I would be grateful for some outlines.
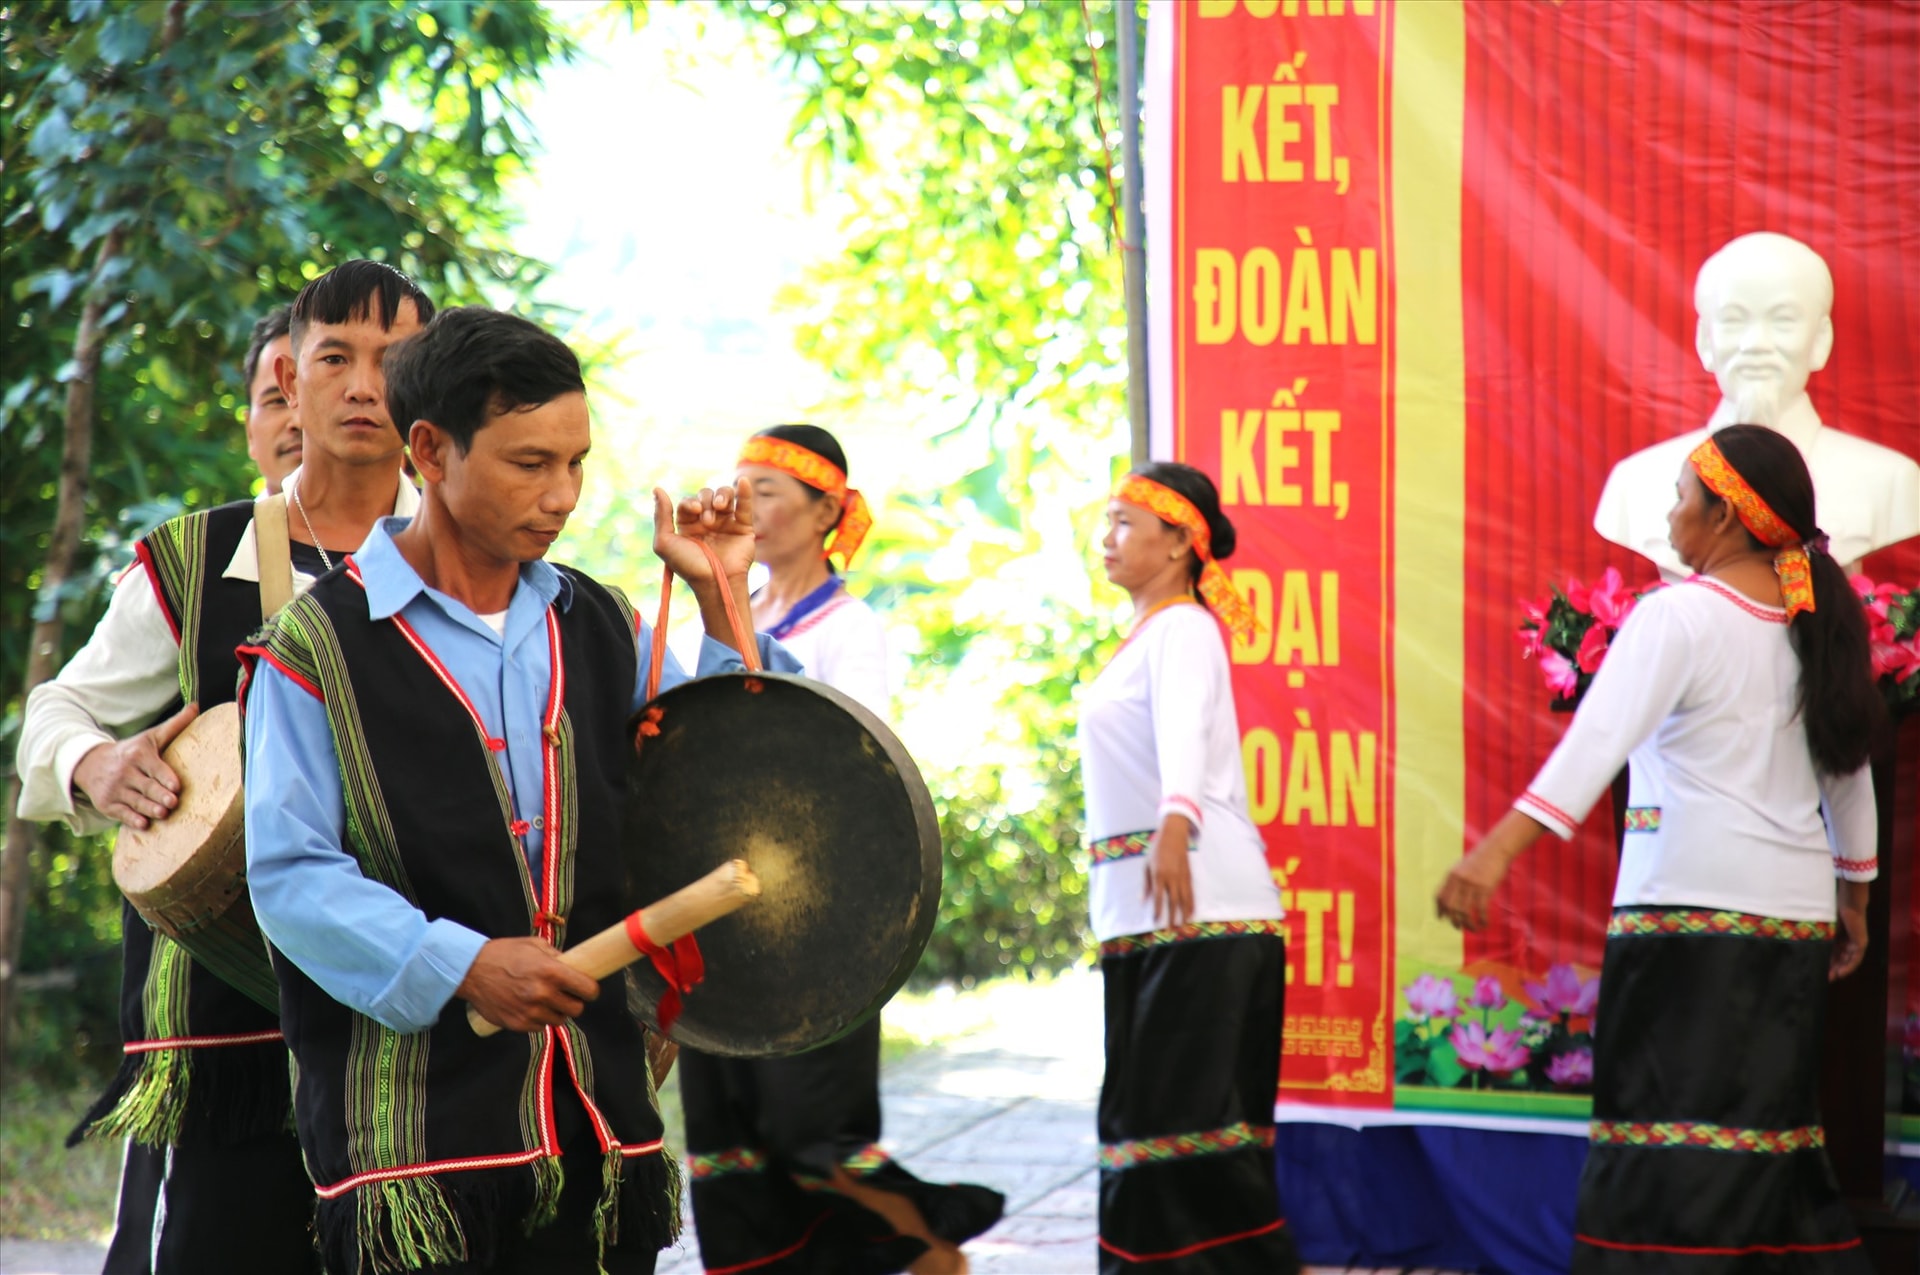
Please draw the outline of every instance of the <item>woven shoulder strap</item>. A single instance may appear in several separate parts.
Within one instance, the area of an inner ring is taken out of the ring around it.
[[[262,621],[271,620],[293,597],[287,500],[285,494],[274,494],[255,503],[253,514]]]

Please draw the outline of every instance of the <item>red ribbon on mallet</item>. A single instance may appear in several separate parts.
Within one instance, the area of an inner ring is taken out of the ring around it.
[[[688,934],[674,941],[669,948],[656,943],[647,932],[639,910],[626,917],[624,924],[626,935],[636,949],[646,956],[667,985],[658,1005],[657,1020],[661,1033],[668,1033],[683,1010],[682,994],[691,992],[704,978],[704,960],[694,934]]]

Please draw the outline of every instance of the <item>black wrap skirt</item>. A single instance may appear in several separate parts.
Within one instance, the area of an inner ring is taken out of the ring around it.
[[[1279,1080],[1286,964],[1284,922],[1200,922],[1101,944],[1105,988],[1106,1068],[1099,1106],[1100,1165],[1099,1245],[1102,1275],[1284,1275],[1300,1267],[1278,1203],[1274,1156],[1274,1109]]]
[[[1826,1155],[1816,1098],[1833,925],[1702,909],[1635,907],[1615,910],[1609,928],[1595,1029],[1594,1098],[1589,1155],[1581,1179],[1572,1270],[1580,1275],[1632,1272],[1846,1275],[1871,1271]]]
[[[934,1184],[919,1179],[880,1149],[881,1117],[879,1094],[880,1021],[877,1016],[838,1041],[790,1058],[731,1060],[682,1049],[680,1062],[694,1219],[703,1264],[709,1275],[881,1275],[903,1271],[928,1248],[924,1241],[898,1234],[884,1218],[829,1188],[828,1179],[837,1167],[867,1187],[898,1194],[916,1206],[932,1235],[956,1245],[991,1227],[1002,1215],[1004,1196],[983,1186]]]

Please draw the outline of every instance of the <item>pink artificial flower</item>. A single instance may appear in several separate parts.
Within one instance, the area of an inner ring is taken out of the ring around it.
[[[1540,668],[1548,688],[1559,696],[1570,697],[1577,692],[1579,684],[1578,672],[1573,663],[1557,652],[1543,649],[1540,654]]]
[[[1524,618],[1537,628],[1546,628],[1552,600],[1550,595],[1537,601],[1532,601],[1523,598],[1518,601]]]
[[[1870,637],[1872,672],[1875,679],[1891,676],[1897,681],[1903,681],[1920,667],[1920,636],[1905,642],[1900,641],[1890,625],[1876,623],[1871,626]]]
[[[1579,613],[1591,615],[1591,589],[1576,578],[1570,576],[1565,587],[1564,594],[1571,607]]]
[[[1547,1069],[1547,1078],[1557,1086],[1567,1087],[1590,1084],[1593,1078],[1593,1058],[1591,1050],[1582,1048],[1570,1051],[1551,1059]]]
[[[1599,979],[1581,980],[1572,965],[1563,963],[1550,967],[1544,983],[1526,982],[1525,988],[1543,1010],[1551,1014],[1565,1013],[1574,1016],[1591,1016],[1596,1006],[1599,992]]]
[[[1525,1066],[1531,1055],[1517,1030],[1497,1028],[1488,1033],[1479,1022],[1467,1021],[1455,1026],[1450,1037],[1458,1059],[1467,1070],[1485,1070],[1494,1075],[1507,1075]]]
[[[1454,1017],[1458,1012],[1456,989],[1450,979],[1440,979],[1431,974],[1423,974],[1403,990],[1412,1014],[1417,1019]]]
[[[1515,631],[1522,647],[1523,659],[1544,652],[1543,631],[1534,627],[1522,626]]]
[[[1871,616],[1883,622],[1886,620],[1890,601],[1888,591],[1863,574],[1856,574],[1848,578]]]
[[[1504,1008],[1508,1002],[1500,981],[1495,976],[1484,975],[1477,979],[1468,1002],[1472,1008],[1487,1010],[1498,1010]]]
[[[1634,599],[1617,568],[1607,567],[1600,583],[1590,593],[1591,612],[1598,623],[1616,631],[1634,606]]]
[[[1602,665],[1608,648],[1607,629],[1597,621],[1587,631],[1577,652],[1577,663],[1580,670],[1591,674],[1597,672]]]

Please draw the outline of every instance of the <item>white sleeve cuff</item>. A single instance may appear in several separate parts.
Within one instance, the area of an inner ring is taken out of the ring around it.
[[[1838,879],[1853,882],[1870,882],[1878,878],[1877,856],[1865,859],[1848,859],[1835,856],[1834,860],[1835,874]]]
[[[114,820],[98,811],[83,794],[76,793],[73,784],[73,774],[82,759],[98,745],[115,743],[114,738],[102,731],[78,731],[55,746],[49,773],[23,775],[23,788],[18,813],[24,818],[37,821],[62,820],[77,835],[92,835],[117,827]]]
[[[1532,791],[1527,791],[1513,803],[1513,808],[1541,823],[1563,840],[1572,840],[1580,822],[1569,814]]]
[[[1197,833],[1204,828],[1204,819],[1198,802],[1181,794],[1169,794],[1162,799],[1156,813],[1156,820],[1162,823],[1169,814],[1179,814],[1189,820]]]

